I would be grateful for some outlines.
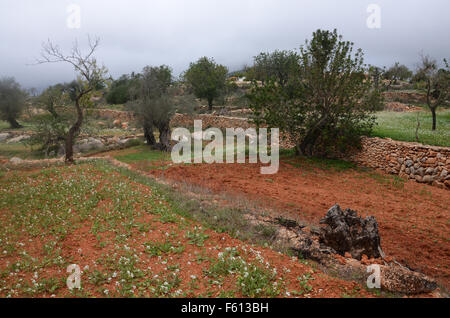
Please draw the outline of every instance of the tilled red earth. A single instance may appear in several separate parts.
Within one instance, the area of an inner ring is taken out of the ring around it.
[[[319,168],[305,163],[300,159],[293,161],[282,160],[278,174],[273,175],[261,175],[258,164],[205,164],[172,166],[165,170],[151,170],[152,174],[174,180],[181,181],[208,188],[217,193],[223,192],[241,195],[313,224],[319,224],[319,220],[325,215],[328,209],[336,203],[340,204],[342,208],[350,208],[359,212],[362,216],[371,215],[375,216],[379,224],[383,250],[388,255],[411,268],[422,272],[434,278],[446,288],[450,288],[450,216],[449,211],[450,191],[410,181],[403,182],[381,173],[351,169],[340,171]]]

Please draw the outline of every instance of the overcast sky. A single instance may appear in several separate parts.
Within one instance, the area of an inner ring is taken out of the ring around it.
[[[440,60],[445,57],[450,58],[450,43],[448,34],[450,30],[450,0],[232,0],[18,0],[0,0],[0,77],[13,76],[26,88],[34,87],[41,89],[51,84],[70,80],[74,78],[73,68],[65,65],[31,65],[40,54],[42,42],[49,39],[68,51],[76,38],[84,46],[87,41],[87,34],[101,38],[100,47],[96,55],[99,61],[105,65],[114,78],[133,71],[140,72],[144,66],[166,64],[171,66],[176,76],[188,67],[189,63],[203,56],[214,57],[216,61],[234,71],[251,62],[253,56],[263,51],[298,48],[317,29],[337,29],[345,38],[364,50],[367,63],[386,67],[398,61],[414,68],[421,50]],[[368,28],[367,21],[370,15],[367,11],[369,4],[377,4],[381,10],[381,28]],[[78,4],[80,9],[80,28],[68,28],[68,19],[74,27],[73,11],[67,12],[69,4]]]

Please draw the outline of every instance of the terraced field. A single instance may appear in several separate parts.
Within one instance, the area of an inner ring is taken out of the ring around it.
[[[276,252],[266,243],[264,248],[236,239],[237,235],[229,225],[233,212],[217,212],[215,224],[206,225],[192,217],[192,211],[200,209],[194,202],[178,202],[169,197],[165,189],[148,179],[101,162],[31,171],[10,171],[0,175],[0,297],[248,297],[369,297],[374,295],[357,284],[328,276],[306,261]],[[66,270],[71,263],[77,265],[81,271],[81,288],[68,289],[66,283],[70,274]],[[270,229],[259,229],[261,237],[270,234]]]

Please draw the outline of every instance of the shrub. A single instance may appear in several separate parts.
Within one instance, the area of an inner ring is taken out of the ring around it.
[[[370,133],[375,119],[372,113],[380,105],[381,95],[379,91],[373,88],[372,82],[366,78],[366,70],[363,63],[363,54],[360,49],[353,55],[353,44],[342,40],[335,29],[333,32],[319,30],[313,34],[313,39],[301,47],[299,57],[299,68],[284,85],[272,79],[261,85],[255,82],[249,95],[250,105],[254,112],[254,120],[257,125],[266,124],[272,127],[278,127],[289,134],[295,142],[297,154],[312,156],[330,156],[345,151],[350,147],[359,145],[361,135]]]

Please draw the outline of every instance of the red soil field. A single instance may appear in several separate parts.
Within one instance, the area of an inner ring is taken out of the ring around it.
[[[350,169],[339,171],[332,168],[326,169],[306,163],[301,159],[281,160],[279,173],[272,175],[260,175],[259,165],[251,164],[205,164],[172,166],[165,170],[151,170],[150,174],[178,181],[185,182],[210,189],[216,193],[228,193],[240,195],[314,225],[318,225],[330,207],[337,203],[343,208],[350,208],[357,211],[364,217],[368,215],[375,216],[379,224],[382,247],[385,253],[410,268],[424,273],[434,278],[446,288],[450,288],[450,216],[449,211],[450,191],[410,181],[404,181],[378,172],[359,169]]]

